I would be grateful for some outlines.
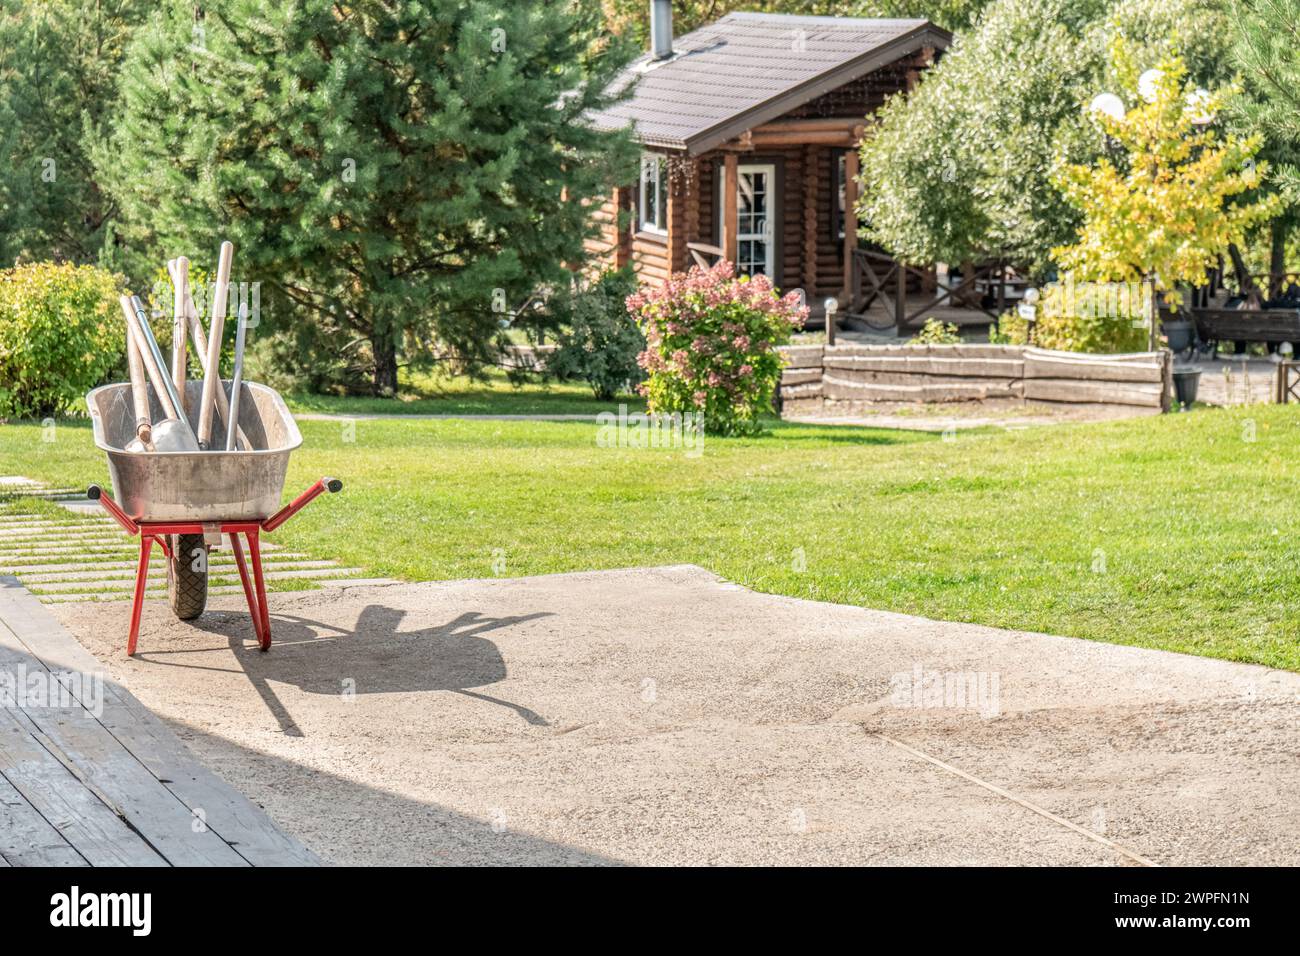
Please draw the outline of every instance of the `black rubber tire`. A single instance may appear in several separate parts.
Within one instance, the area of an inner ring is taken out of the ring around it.
[[[205,609],[208,589],[208,551],[202,534],[173,535],[171,559],[168,563],[168,595],[171,606],[176,616],[182,620],[191,620],[200,616]],[[202,570],[195,570],[197,564]]]

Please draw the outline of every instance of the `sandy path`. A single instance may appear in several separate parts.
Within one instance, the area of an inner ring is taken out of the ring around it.
[[[371,587],[272,595],[276,645],[268,655],[254,651],[240,598],[222,598],[195,626],[175,621],[160,602],[147,606],[138,659],[121,656],[126,604],[60,606],[54,612],[141,700],[174,725],[200,757],[322,856],[340,863],[697,863],[1132,864],[1142,858],[1165,864],[1300,863],[1300,758],[1296,744],[1300,675],[1167,653],[949,623],[751,593],[692,566],[530,578]],[[926,699],[930,672],[972,682],[977,707]]]

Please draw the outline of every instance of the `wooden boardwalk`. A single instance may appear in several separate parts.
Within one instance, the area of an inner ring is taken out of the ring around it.
[[[320,861],[299,843],[279,830],[261,809],[200,765],[168,727],[124,688],[12,577],[0,577],[0,866],[318,866]]]

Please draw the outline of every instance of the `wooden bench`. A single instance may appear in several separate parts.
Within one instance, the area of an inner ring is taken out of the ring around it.
[[[1300,344],[1300,309],[1279,309],[1245,310],[1218,308],[1201,308],[1192,310],[1199,339],[1205,343],[1217,343],[1225,341],[1260,342],[1274,343],[1287,342]]]

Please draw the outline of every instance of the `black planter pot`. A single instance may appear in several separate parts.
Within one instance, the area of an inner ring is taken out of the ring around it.
[[[1167,320],[1161,322],[1161,328],[1167,338],[1169,349],[1176,354],[1182,353],[1190,349],[1195,341],[1195,330],[1192,321],[1176,320]]]
[[[1200,367],[1187,366],[1185,367],[1175,367],[1172,371],[1172,375],[1176,401],[1182,409],[1187,410],[1195,401],[1197,396],[1201,371]]]

